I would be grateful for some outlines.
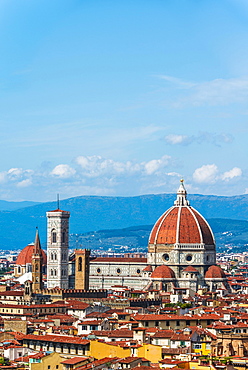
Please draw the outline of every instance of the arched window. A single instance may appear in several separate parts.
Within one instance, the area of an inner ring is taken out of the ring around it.
[[[53,257],[53,253],[51,253],[51,260],[53,260],[54,256]]]
[[[57,255],[58,254],[54,253],[54,260],[57,260]]]
[[[52,232],[52,243],[56,243],[57,241],[57,235],[55,229],[53,229]]]
[[[62,235],[62,243],[65,243],[66,241],[66,234],[65,230],[63,230]]]
[[[53,276],[53,270],[52,268],[50,272],[51,276]]]
[[[54,270],[54,276],[58,275],[57,274],[57,270],[55,268]]]
[[[79,257],[78,262],[78,271],[82,271],[82,257]]]

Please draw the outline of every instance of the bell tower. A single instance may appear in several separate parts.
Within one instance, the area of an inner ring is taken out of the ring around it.
[[[75,289],[79,289],[88,290],[89,288],[89,268],[90,254],[90,250],[88,249],[85,249],[81,250],[75,250]]]
[[[42,274],[42,252],[40,242],[39,234],[37,228],[32,258],[32,290],[34,291],[43,289]]]
[[[47,218],[47,283],[47,288],[53,288],[58,287],[62,289],[68,289],[68,262],[69,240],[69,222],[70,212],[66,211],[63,211],[58,208],[57,210],[46,212]]]

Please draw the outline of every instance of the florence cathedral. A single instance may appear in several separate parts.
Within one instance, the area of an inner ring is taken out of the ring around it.
[[[114,286],[124,286],[138,290],[149,291],[157,290],[176,294],[185,293],[192,295],[200,289],[205,289],[213,291],[220,290],[229,290],[226,276],[223,270],[216,265],[216,247],[213,233],[209,225],[202,215],[189,204],[183,180],[181,180],[174,205],[166,211],[156,222],[149,236],[147,258],[97,257],[90,256],[90,250],[77,250],[69,257],[69,222],[70,212],[58,209],[47,212],[47,255],[40,249],[40,269],[47,269],[47,289],[55,289],[110,289]],[[16,261],[15,274],[16,278],[25,279],[25,274],[32,273],[32,260],[37,252],[37,243],[25,247],[20,253]]]

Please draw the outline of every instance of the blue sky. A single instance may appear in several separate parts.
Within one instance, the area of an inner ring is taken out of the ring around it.
[[[165,0],[142,1],[80,0],[0,0],[0,13],[0,199],[46,201],[55,199],[58,192],[62,199],[79,195],[118,195],[125,196],[152,193],[175,192],[182,176],[189,193],[228,195],[248,193],[247,139],[248,135],[248,6],[247,0]]]

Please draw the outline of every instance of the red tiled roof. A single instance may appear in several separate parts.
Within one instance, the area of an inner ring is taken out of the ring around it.
[[[138,314],[133,316],[136,321],[156,321],[175,320],[218,320],[222,317],[220,315],[214,314],[191,315],[186,315],[166,314],[144,314],[142,315]]]
[[[79,363],[84,361],[89,357],[81,357],[83,356],[79,357],[80,356],[76,357],[73,357],[61,362],[63,364],[71,364],[71,365]]]
[[[148,272],[152,272],[153,270],[152,271],[152,267],[153,266],[149,265],[143,269],[143,271]]]
[[[204,243],[207,245],[213,245],[214,243],[213,235],[209,226],[206,220],[193,208],[189,206],[173,206],[162,215],[155,224],[150,235],[149,242],[151,244],[171,244],[180,243],[195,244]]]
[[[18,265],[26,265],[27,263],[30,264],[32,263],[32,256],[34,253],[35,245],[33,244],[29,244],[20,252],[15,262],[17,266]],[[44,266],[46,263],[47,265],[47,258],[46,254],[42,249],[42,256]]]
[[[224,272],[219,266],[213,265],[211,266],[210,266],[205,274],[205,278],[210,278],[208,279],[215,278],[222,278],[220,279],[226,278],[226,276]]]
[[[124,358],[119,361],[120,363],[129,364],[133,362],[138,360],[143,361],[149,361],[141,357],[133,357],[129,356],[129,357]]]
[[[120,359],[117,357],[106,357],[99,360],[96,360],[85,365],[77,367],[77,370],[86,370],[91,369],[100,365],[104,365],[103,364],[116,362]]]
[[[156,332],[153,336],[153,338],[171,338],[174,333],[174,331],[172,330],[160,330]]]
[[[26,340],[41,341],[53,342],[78,344],[86,345],[87,344],[91,341],[74,336],[54,335],[37,335],[29,334],[27,335],[23,335],[22,340]]]
[[[182,272],[194,272],[194,273],[199,271],[194,267],[192,266],[188,266],[182,270],[184,271]]]
[[[175,274],[173,270],[169,267],[165,265],[159,265],[161,266],[157,266],[153,272],[152,271],[151,278],[169,279],[175,279]]]

